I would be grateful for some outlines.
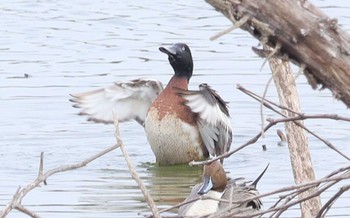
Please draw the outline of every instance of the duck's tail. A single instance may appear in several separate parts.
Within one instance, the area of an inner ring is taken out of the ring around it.
[[[269,162],[263,171],[256,179],[253,183],[250,184],[250,186],[254,187],[255,189],[259,181],[265,173],[269,166]]]

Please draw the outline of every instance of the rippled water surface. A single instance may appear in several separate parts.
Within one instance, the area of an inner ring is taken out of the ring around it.
[[[153,77],[166,84],[173,72],[165,56],[158,51],[158,47],[176,42],[185,42],[190,45],[195,64],[195,70],[190,87],[196,89],[199,83],[208,82],[229,102],[235,139],[232,147],[237,147],[256,135],[260,128],[259,104],[236,89],[236,83],[261,94],[271,75],[267,65],[260,71],[263,61],[250,50],[259,43],[243,31],[237,30],[214,41],[210,41],[209,37],[228,27],[230,23],[203,1],[168,1],[164,0],[146,1],[67,1],[56,1],[2,0],[0,7],[0,112],[1,116],[0,129],[0,209],[10,201],[18,186],[25,186],[37,177],[40,152],[45,152],[44,170],[62,165],[79,162],[115,143],[113,126],[87,122],[84,117],[77,116],[77,111],[68,100],[70,94],[109,85],[113,82],[141,77]],[[136,184],[129,174],[124,158],[118,148],[79,170],[60,173],[49,178],[48,185],[35,189],[23,199],[23,204],[43,217],[135,217],[150,213],[146,203]],[[120,124],[122,137],[138,173],[160,208],[166,208],[183,200],[192,186],[200,180],[201,169],[184,166],[170,167],[158,167],[154,165],[155,159],[142,129],[138,124],[132,122]],[[266,133],[266,137],[230,157],[225,163],[225,167],[232,177],[242,176],[253,180],[269,162],[271,166],[258,187],[262,193],[293,184],[287,147],[277,147],[278,138],[275,133],[276,128],[284,128],[280,125]],[[297,81],[303,112],[308,113],[336,113],[350,117],[349,112],[343,104],[333,99],[329,91],[313,91],[301,76]],[[324,120],[305,121],[308,127],[333,143],[346,154],[350,154],[349,141],[349,123]],[[317,179],[349,163],[344,159],[311,136],[308,137]],[[314,0],[329,16],[335,17],[344,29],[350,30],[350,3],[346,1]],[[350,213],[350,194],[346,193],[334,206],[329,215],[346,218]],[[325,201],[337,191],[341,184],[325,193],[321,198]],[[270,207],[277,197],[264,198],[265,208]],[[267,95],[272,100],[278,101],[272,86]],[[291,210],[284,216],[299,217],[298,210]],[[22,217],[25,216],[13,210],[8,217]],[[265,110],[265,117],[278,117],[271,112]],[[262,151],[261,144],[267,144],[267,151]]]

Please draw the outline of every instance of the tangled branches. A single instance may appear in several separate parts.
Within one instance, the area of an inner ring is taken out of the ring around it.
[[[22,205],[22,199],[32,190],[38,187],[42,184],[47,184],[47,179],[52,175],[61,172],[77,169],[85,166],[93,161],[114,150],[119,147],[123,154],[128,165],[130,174],[135,180],[142,192],[152,212],[149,217],[161,217],[161,213],[165,212],[200,199],[209,199],[223,201],[222,199],[217,199],[209,197],[200,197],[188,202],[178,204],[166,209],[160,210],[157,207],[147,189],[143,184],[133,166],[120,136],[118,123],[116,121],[115,126],[116,129],[115,136],[118,143],[92,156],[81,162],[75,164],[58,167],[44,173],[44,153],[41,153],[38,177],[24,188],[19,187],[13,196],[12,200],[4,207],[0,214],[0,217],[5,217],[14,209],[15,209],[31,217],[40,217],[38,214]],[[250,217],[265,215],[272,217],[279,217],[290,208],[302,202],[320,195],[327,190],[341,181],[350,180],[350,165],[339,169],[320,179],[302,184],[285,187],[266,193],[261,194],[257,196],[233,202],[234,204],[247,202],[255,199],[278,195],[278,200],[269,208],[265,210],[252,213]],[[279,112],[277,108],[291,111],[290,109],[263,98],[256,94],[238,85],[238,89],[254,99],[262,103],[267,108],[282,116],[280,119],[266,119],[269,123],[265,126],[263,131],[265,132],[278,123],[287,122],[293,122],[303,128],[321,141],[330,148],[348,160],[350,160],[350,158],[337,149],[336,146],[320,136],[319,136],[298,122],[299,120],[312,119],[331,119],[349,122],[350,118],[339,116],[335,114],[327,114],[309,115],[292,111],[296,115],[290,118]],[[350,189],[350,184],[344,185],[325,202],[315,217],[324,217],[332,206],[344,193]],[[260,131],[258,134],[239,147],[231,151],[210,160],[199,162],[192,162],[191,165],[202,165],[224,157],[228,157],[249,145],[253,144],[263,135]],[[229,205],[225,210],[213,214],[208,217],[241,217],[238,210],[232,210]],[[309,189],[314,190],[307,195],[298,199],[297,196]]]

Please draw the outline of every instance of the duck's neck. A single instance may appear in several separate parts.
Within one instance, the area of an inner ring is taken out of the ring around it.
[[[193,73],[192,68],[193,67],[189,67],[187,70],[187,68],[183,69],[174,69],[174,72],[175,76],[187,78],[188,82],[192,76]]]
[[[188,90],[188,85],[189,79],[187,79],[187,77],[182,76],[174,75],[170,80],[166,88],[169,88],[174,87],[186,90]]]

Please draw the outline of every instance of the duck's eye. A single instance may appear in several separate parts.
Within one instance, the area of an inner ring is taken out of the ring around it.
[[[181,48],[183,52],[184,51],[185,51],[186,48],[184,46]]]
[[[249,207],[255,209],[259,209],[260,208],[259,205],[258,205],[253,201],[251,201],[247,203],[247,207]]]

